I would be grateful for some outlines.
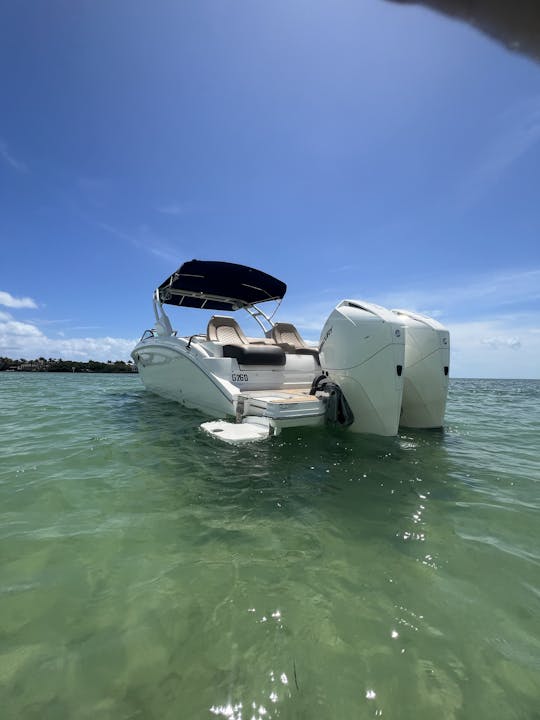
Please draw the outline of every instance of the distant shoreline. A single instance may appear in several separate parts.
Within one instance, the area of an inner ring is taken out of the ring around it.
[[[23,358],[16,360],[5,357],[0,357],[0,372],[58,372],[81,373],[121,373],[134,374],[138,373],[136,365],[132,361],[126,362],[120,360],[114,361],[102,362],[90,360],[85,362],[51,358],[47,359],[42,357],[34,360],[27,360]]]

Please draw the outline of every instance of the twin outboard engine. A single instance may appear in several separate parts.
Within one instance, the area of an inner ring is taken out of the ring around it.
[[[405,327],[406,340],[403,397],[400,425],[413,428],[435,428],[443,425],[448,388],[450,341],[449,332],[438,322],[425,316],[405,310],[393,310]]]
[[[402,310],[392,311],[375,304],[353,300],[342,300],[331,313],[322,330],[319,348],[321,367],[326,376],[340,387],[354,418],[349,427],[355,432],[391,436],[397,434],[399,425],[417,428],[442,427],[448,387],[449,333],[439,322],[414,313]]]
[[[328,317],[322,331],[319,351],[322,370],[340,387],[355,417],[349,428],[355,432],[392,436],[397,434],[400,416],[403,387],[403,371],[405,352],[404,329],[399,318],[389,310],[374,304],[352,300],[342,300]]]

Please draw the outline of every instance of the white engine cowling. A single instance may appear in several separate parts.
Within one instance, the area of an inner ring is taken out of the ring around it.
[[[405,326],[405,361],[403,375],[404,382],[401,419],[400,424],[405,427],[418,428],[437,428],[443,425],[448,388],[450,340],[448,330],[437,321],[419,314],[404,310],[394,310],[397,320]]]
[[[391,311],[374,304],[355,300],[342,300],[328,317],[322,331],[320,341],[320,355],[321,367],[329,376],[331,380],[339,385],[354,415],[354,421],[348,428],[355,432],[391,436],[397,434],[402,403],[404,355],[405,351],[403,322]]]

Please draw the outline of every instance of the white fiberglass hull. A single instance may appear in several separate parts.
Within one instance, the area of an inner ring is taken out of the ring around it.
[[[322,425],[326,414],[324,402],[308,394],[315,373],[313,356],[287,356],[287,367],[240,367],[234,358],[212,357],[208,353],[212,346],[198,343],[189,344],[185,338],[165,338],[151,338],[141,341],[131,353],[138,368],[141,379],[147,390],[189,408],[196,409],[213,418],[256,416],[267,418],[271,427],[278,430],[288,427]]]
[[[188,408],[197,409],[210,416],[218,418],[234,415],[238,389],[223,379],[211,375],[186,352],[175,346],[168,340],[138,343],[131,355],[137,365],[140,377],[146,389],[164,398],[175,401]]]

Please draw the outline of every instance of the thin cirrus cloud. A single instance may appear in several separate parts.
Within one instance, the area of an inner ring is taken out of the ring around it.
[[[427,285],[413,289],[406,288],[365,296],[358,297],[358,293],[344,285],[339,291],[334,288],[328,295],[328,299],[324,301],[320,299],[296,307],[294,311],[295,319],[299,326],[306,330],[320,329],[331,309],[343,298],[354,298],[374,302],[389,308],[402,308],[441,318],[443,322],[458,321],[465,316],[467,320],[506,314],[514,308],[533,305],[540,300],[540,269],[527,269],[489,275],[466,277],[451,285]]]
[[[28,172],[28,166],[24,162],[19,159],[15,157],[9,149],[7,144],[4,140],[0,139],[0,157],[4,162],[7,165],[12,169],[19,173],[23,174]]]
[[[495,119],[496,130],[488,143],[480,152],[462,181],[457,199],[458,205],[466,208],[472,205],[490,190],[514,164],[533,149],[540,141],[540,96],[534,96],[516,105]]]
[[[507,312],[512,306],[516,307],[523,304],[529,305],[540,300],[540,269],[512,271],[490,275],[471,277],[463,277],[460,282],[450,286],[433,288],[429,287],[419,290],[406,290],[383,294],[375,300],[388,307],[402,307],[420,312],[458,319],[465,311],[469,317],[476,317],[488,314]]]
[[[540,298],[540,270],[532,269],[462,279],[461,283],[446,287],[426,288],[415,291],[407,289],[358,299],[373,301],[390,308],[401,307],[438,318],[451,332],[451,374],[455,377],[503,377],[538,378],[540,371],[538,360],[540,356],[540,313],[535,309]],[[337,303],[345,297],[355,297],[343,288],[338,295],[325,301],[319,300],[291,309],[289,316],[309,341],[317,341],[326,318]]]
[[[184,205],[172,203],[170,204],[163,205],[156,208],[157,212],[167,215],[178,216],[182,215],[186,213],[188,208]]]
[[[98,222],[97,225],[100,229],[124,241],[128,242],[138,249],[149,253],[169,263],[176,263],[178,259],[178,251],[173,248],[164,240],[156,235],[148,226],[144,225],[139,226],[134,232],[130,233],[116,227],[108,223]]]

